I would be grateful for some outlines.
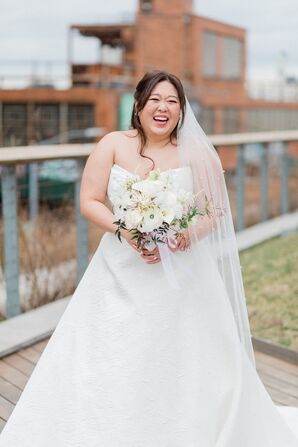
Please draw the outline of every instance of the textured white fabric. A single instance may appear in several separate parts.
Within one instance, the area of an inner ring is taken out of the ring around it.
[[[121,244],[113,234],[105,233],[86,271],[39,360],[13,412],[0,437],[0,447],[297,447],[298,441],[282,417],[266,391],[240,343],[230,303],[220,275],[202,241],[200,268],[183,294],[170,288],[164,278],[161,264],[147,264],[125,241]],[[108,192],[110,195],[120,176],[130,174],[114,164],[111,173]],[[184,185],[189,181],[189,170],[180,168],[166,172]],[[186,253],[176,252],[181,259],[187,261]],[[290,416],[298,420],[297,411]]]

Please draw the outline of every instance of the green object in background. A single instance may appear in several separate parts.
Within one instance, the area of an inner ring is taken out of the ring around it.
[[[133,107],[134,98],[132,93],[125,93],[121,96],[120,101],[118,115],[118,124],[119,130],[128,130],[130,126],[131,115]]]
[[[66,159],[64,160],[56,160],[46,161],[39,164],[38,175],[38,188],[39,190],[38,194],[40,199],[45,201],[48,200],[58,202],[62,200],[73,200],[74,196],[74,187],[77,176],[77,161],[72,159]],[[27,201],[29,196],[29,165],[26,165],[24,172],[17,176],[17,187],[19,199]],[[2,199],[1,194],[1,184],[0,187],[0,204]]]

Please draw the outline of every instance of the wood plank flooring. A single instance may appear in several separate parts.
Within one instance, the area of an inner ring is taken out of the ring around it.
[[[49,339],[47,339],[7,356],[0,360],[0,433],[3,428],[19,398],[27,382]],[[261,379],[274,402],[280,405],[285,405],[298,406],[298,366],[257,351],[255,353],[258,373]]]

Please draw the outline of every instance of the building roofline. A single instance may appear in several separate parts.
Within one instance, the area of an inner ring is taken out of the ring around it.
[[[135,28],[137,24],[137,19],[133,22],[123,22],[119,21],[118,23],[110,23],[76,24],[70,25],[70,29],[75,29],[83,33],[85,32],[90,33],[90,32],[109,31],[113,31],[128,28]],[[235,30],[243,32],[247,32],[247,29],[236,25],[219,20],[211,18],[206,16],[200,15],[194,13],[192,14],[186,14],[184,15],[189,16],[194,19],[206,21],[210,22],[214,24],[223,26],[231,28]],[[180,15],[170,15],[168,16],[164,14],[152,14],[153,17],[157,15],[162,16],[165,18],[170,18],[177,17]]]
[[[213,23],[219,25],[228,26],[226,27],[232,28],[236,30],[244,32],[244,33],[248,31],[247,30],[246,28],[237,26],[220,20],[215,19],[205,16],[195,14],[191,14],[191,17],[197,19],[201,20],[205,20]]]
[[[74,24],[69,27],[72,29],[76,29],[82,32],[87,31],[85,32],[90,32],[95,31],[93,32],[100,31],[112,31],[120,29],[129,28],[133,28],[135,27],[135,23],[126,23],[110,24],[106,23],[108,24],[87,24],[89,25]]]

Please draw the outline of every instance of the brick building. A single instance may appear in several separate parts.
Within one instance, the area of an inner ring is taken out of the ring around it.
[[[20,90],[0,90],[0,146],[33,143],[71,129],[96,126],[103,127],[108,131],[127,126],[134,86],[139,78],[148,70],[159,68],[173,72],[181,78],[198,120],[207,134],[266,130],[297,129],[298,117],[298,102],[278,102],[249,99],[246,88],[246,29],[197,15],[193,11],[193,0],[139,0],[137,13],[133,23],[96,24],[92,25],[77,24],[71,25],[69,48],[71,48],[72,37],[75,33],[98,38],[99,42],[106,47],[121,49],[123,59],[117,64],[112,64],[102,61],[96,64],[73,64],[71,51],[69,57],[71,67],[72,87],[66,90],[58,90],[51,88],[28,88]]]

